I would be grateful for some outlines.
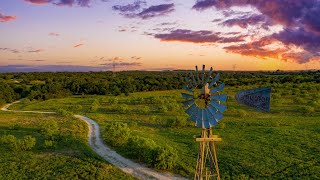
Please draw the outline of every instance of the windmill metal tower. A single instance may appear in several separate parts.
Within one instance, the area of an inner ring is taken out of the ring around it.
[[[221,102],[226,102],[227,98],[227,94],[219,94],[224,88],[224,83],[219,84],[217,83],[220,77],[219,73],[213,78],[212,74],[213,72],[212,66],[208,74],[205,73],[205,65],[203,65],[202,72],[201,74],[198,70],[198,68],[196,65],[196,71],[190,71],[190,73],[185,79],[187,84],[182,88],[189,93],[182,93],[182,97],[187,100],[182,103],[188,108],[185,112],[189,115],[191,120],[195,123],[196,126],[202,128],[201,136],[195,140],[199,143],[199,148],[197,160],[196,171],[194,177],[195,180],[210,179],[216,179],[220,180],[220,175],[217,158],[215,146],[215,141],[222,141],[217,135],[213,135],[212,131],[212,127],[216,125],[223,117],[222,113],[226,110],[226,106]]]

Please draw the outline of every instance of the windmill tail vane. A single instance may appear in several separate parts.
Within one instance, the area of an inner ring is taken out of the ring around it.
[[[235,97],[236,100],[241,104],[243,104],[265,112],[269,112],[270,110],[270,101],[271,91],[271,87],[262,87],[264,88],[259,88],[246,90],[242,90],[238,91]]]

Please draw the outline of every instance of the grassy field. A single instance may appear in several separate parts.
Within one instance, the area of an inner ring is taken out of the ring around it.
[[[227,87],[225,91],[229,96],[227,104],[228,108],[222,121],[213,129],[214,133],[222,137],[223,141],[216,144],[220,171],[223,179],[320,179],[320,173],[320,88],[320,84],[309,84],[305,83],[296,87],[289,84],[285,84],[273,87],[270,113],[258,112],[250,108],[238,104],[233,97],[238,90],[250,88],[249,86],[234,88]],[[105,127],[112,122],[122,122],[128,124],[130,131],[130,136],[142,137],[152,140],[159,146],[171,146],[178,152],[178,159],[171,171],[184,176],[193,177],[198,147],[194,137],[200,135],[201,129],[194,127],[190,121],[185,122],[187,117],[181,104],[182,99],[180,93],[182,91],[175,91],[164,91],[133,93],[128,96],[77,96],[61,99],[53,99],[46,101],[27,101],[14,105],[12,109],[26,110],[65,111],[86,115],[96,120],[102,127],[102,133],[106,134]],[[129,149],[119,146],[114,146],[115,149],[125,156],[130,157]]]
[[[104,161],[91,150],[87,143],[87,135],[88,131],[86,123],[71,117],[65,117],[58,115],[50,115],[26,113],[17,113],[0,111],[0,179],[90,179],[135,179]],[[16,141],[4,142],[4,137],[15,137]],[[33,140],[23,141],[28,135],[35,139],[35,144],[32,143]],[[31,149],[24,149],[20,147],[26,144],[33,146]]]

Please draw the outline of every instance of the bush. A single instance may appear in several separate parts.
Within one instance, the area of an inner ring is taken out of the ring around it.
[[[130,135],[130,129],[129,129],[127,124],[126,123],[116,122],[112,122],[114,123],[107,124],[105,128],[105,132],[103,137],[105,141],[110,143],[113,146],[120,146],[127,143]]]
[[[110,104],[118,104],[118,98],[114,97],[115,98],[110,98],[109,101]]]
[[[155,150],[155,155],[156,157],[154,163],[153,161],[153,166],[157,169],[165,170],[170,169],[172,169],[175,165],[176,161],[178,157],[177,152],[176,150],[169,146],[164,146],[166,147],[157,147]]]
[[[248,113],[244,110],[243,109],[239,109],[238,111],[237,109],[237,115],[242,118],[245,117],[249,116],[248,115]]]
[[[162,105],[160,106],[159,107],[159,112],[160,112],[164,113],[168,111],[168,110],[167,106],[163,105]]]
[[[176,128],[185,127],[187,124],[188,119],[185,117],[178,117],[174,118],[171,118],[167,119],[166,124],[167,127]]]
[[[34,147],[36,143],[36,139],[29,135],[23,137],[21,140],[16,138],[15,136],[11,135],[3,135],[0,140],[1,144],[4,144],[8,146],[12,151],[16,151],[23,150],[23,151],[30,150]]]
[[[54,141],[50,140],[45,140],[44,143],[44,147],[46,148],[50,148],[54,146]]]
[[[305,104],[306,102],[303,98],[299,97],[295,97],[293,100],[294,103],[298,105],[301,104]]]
[[[49,120],[45,121],[42,121],[39,125],[39,129],[41,134],[42,134],[47,138],[52,138],[52,136],[56,135],[58,131],[59,128],[57,122],[53,120]]]
[[[100,104],[98,100],[95,99],[93,103],[91,104],[90,108],[90,112],[96,112],[99,108]]]
[[[125,104],[122,104],[117,106],[117,111],[121,113],[126,113],[130,111],[129,106]]]
[[[18,150],[18,145],[17,138],[15,136],[11,135],[5,135],[3,136],[2,136],[0,140],[1,144],[4,144],[8,146],[10,148],[8,149],[14,150],[12,151]]]
[[[58,114],[65,117],[69,117],[73,116],[72,112],[62,109],[58,109],[57,111],[57,115]]]
[[[127,149],[131,149],[130,150],[129,154],[131,158],[134,158],[147,163],[147,164],[152,165],[155,159],[155,150],[157,146],[156,145],[154,141],[150,139],[141,137],[133,137],[128,140]]]
[[[149,106],[144,106],[143,108],[139,109],[141,113],[145,114],[149,112],[150,110]]]
[[[36,138],[31,137],[33,136],[28,135],[26,136],[24,136],[21,141],[20,139],[18,142],[20,149],[25,151],[26,150],[31,150],[36,144]]]
[[[300,108],[300,112],[305,113],[311,113],[315,112],[315,109],[313,107],[309,106],[301,106]]]

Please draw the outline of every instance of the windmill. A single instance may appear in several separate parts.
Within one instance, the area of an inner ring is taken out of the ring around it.
[[[219,84],[217,83],[221,75],[218,73],[213,77],[213,70],[211,66],[210,71],[206,74],[205,69],[205,65],[203,65],[202,71],[200,74],[196,65],[196,72],[192,71],[185,77],[186,85],[182,87],[186,92],[182,92],[182,97],[186,99],[183,103],[187,108],[185,112],[189,115],[191,120],[195,123],[196,126],[202,128],[201,138],[196,138],[196,140],[200,145],[198,153],[197,161],[196,170],[194,177],[195,180],[216,178],[220,180],[220,176],[215,146],[214,142],[222,140],[217,135],[213,135],[212,131],[212,127],[216,125],[223,117],[223,113],[227,107],[222,103],[227,101],[227,95],[219,93],[224,89],[224,83]]]

